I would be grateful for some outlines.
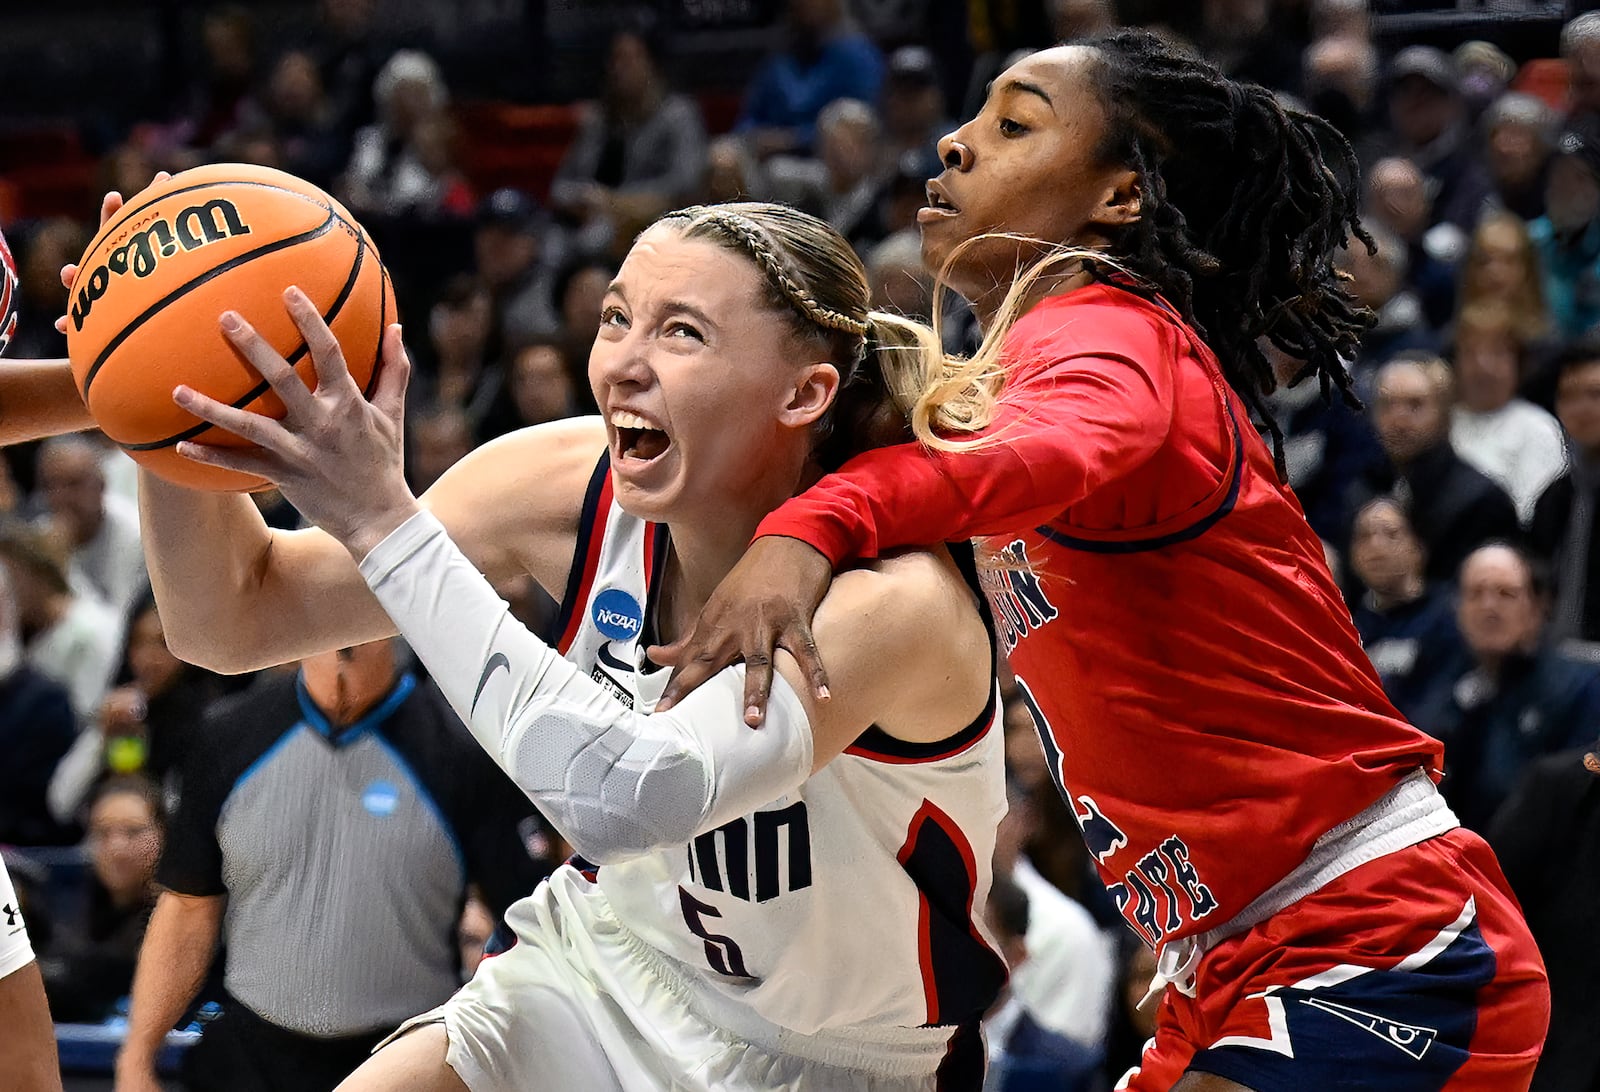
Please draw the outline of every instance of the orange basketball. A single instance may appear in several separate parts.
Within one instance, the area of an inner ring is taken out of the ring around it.
[[[246,491],[264,487],[260,478],[190,462],[174,451],[181,440],[244,447],[247,442],[206,424],[173,403],[172,391],[181,382],[221,402],[280,418],[283,403],[222,335],[217,320],[226,309],[237,311],[290,362],[309,388],[317,382],[309,353],[282,300],[284,289],[297,284],[317,306],[341,344],[350,372],[369,394],[385,327],[397,318],[392,284],[369,237],[343,206],[318,188],[282,171],[242,164],[217,164],[185,171],[134,196],[97,234],[82,258],[68,307],[67,340],[74,376],[91,414],[102,430],[142,465],[171,482],[207,490]]]

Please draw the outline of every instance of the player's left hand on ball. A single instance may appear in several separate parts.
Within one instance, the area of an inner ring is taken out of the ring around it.
[[[120,192],[114,190],[106,193],[103,197],[99,221],[99,226],[103,227],[125,204],[125,200]],[[60,277],[63,285],[70,293],[76,280],[78,268],[77,263],[69,263],[61,268]],[[168,171],[160,171],[151,179],[151,186],[170,180],[171,176]],[[58,332],[65,334],[68,315],[62,315],[55,320],[54,326]]]
[[[220,321],[224,335],[279,396],[287,410],[281,420],[226,405],[181,384],[174,392],[174,401],[190,413],[257,445],[256,449],[214,446],[185,441],[176,448],[181,455],[200,463],[257,475],[271,481],[301,514],[339,540],[358,560],[420,508],[403,475],[403,426],[404,398],[410,367],[398,323],[386,328],[378,375],[370,403],[350,374],[337,340],[310,300],[296,287],[284,293],[285,306],[308,346],[317,378],[316,391],[309,390],[290,364],[237,313],[226,312]]]

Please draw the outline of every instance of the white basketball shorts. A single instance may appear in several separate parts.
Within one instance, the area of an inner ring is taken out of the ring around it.
[[[605,895],[572,867],[563,867],[508,911],[507,920],[518,939],[509,950],[485,959],[470,982],[441,1007],[409,1020],[377,1049],[415,1027],[443,1022],[448,1038],[447,1062],[473,1092],[515,1092],[535,1088],[583,1089],[588,1092],[726,1092],[827,1089],[831,1092],[931,1092],[945,1048],[934,1029],[886,1029],[870,1041],[844,1034],[799,1035],[762,1019],[746,1006],[708,1004],[709,988],[696,987],[685,968],[648,946],[614,918]]]

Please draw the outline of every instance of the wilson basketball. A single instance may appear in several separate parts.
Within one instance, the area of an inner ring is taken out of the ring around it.
[[[370,238],[345,208],[325,192],[285,172],[243,164],[217,164],[185,171],[136,195],[98,232],[82,258],[68,305],[67,338],[72,367],[80,392],[99,427],[142,465],[171,482],[207,490],[240,491],[262,488],[260,478],[193,463],[175,453],[180,440],[243,447],[247,442],[206,424],[173,403],[172,392],[180,382],[222,402],[278,418],[285,412],[282,402],[222,335],[217,320],[226,309],[237,311],[294,366],[302,380],[314,388],[316,375],[304,341],[285,308],[281,294],[295,284],[316,304],[341,344],[351,374],[370,393],[384,328],[397,317],[393,288]]]

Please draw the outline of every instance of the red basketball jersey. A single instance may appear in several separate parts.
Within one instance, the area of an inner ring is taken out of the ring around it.
[[[994,557],[985,581],[1019,686],[1037,721],[1058,787],[1072,806],[1104,879],[1131,926],[1152,946],[1217,927],[1303,862],[1319,837],[1362,811],[1419,768],[1438,778],[1443,747],[1402,719],[1384,695],[1325,562],[1322,547],[1211,352],[1165,302],[1099,283],[1040,303],[1020,320],[1007,338],[1008,380],[990,442],[962,453],[936,453],[914,444],[867,453],[769,517],[760,530],[811,541],[834,559],[946,538],[981,536]]]

